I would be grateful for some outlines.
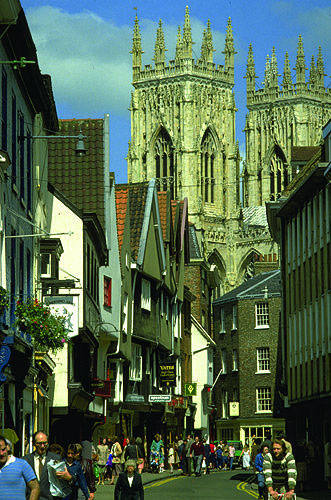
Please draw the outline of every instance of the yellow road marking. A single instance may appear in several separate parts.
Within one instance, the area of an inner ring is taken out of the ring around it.
[[[252,490],[246,490],[246,485],[247,487],[248,483],[244,481],[245,482],[242,482],[237,485],[237,489],[246,493],[254,497],[254,498],[258,498],[258,493]]]
[[[143,488],[146,489],[154,487],[160,486],[171,481],[177,480],[182,478],[182,476],[178,476],[174,477],[166,479],[159,481],[156,482],[152,484],[145,487]]]

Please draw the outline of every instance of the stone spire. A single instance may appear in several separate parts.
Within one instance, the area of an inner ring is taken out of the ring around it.
[[[323,58],[321,48],[321,46],[319,46],[317,61],[316,76],[317,84],[320,88],[324,90],[324,78],[325,74]]]
[[[225,42],[225,48],[223,52],[225,55],[225,72],[228,74],[230,82],[234,84],[234,56],[236,53],[234,46],[232,28],[231,18],[229,16],[227,27]]]
[[[270,65],[270,86],[274,88],[279,88],[278,79],[279,76],[278,71],[277,59],[276,56],[275,47],[272,48],[272,53]]]
[[[296,72],[296,85],[297,91],[306,88],[306,83],[305,72],[307,68],[306,68],[304,52],[303,47],[302,37],[303,36],[299,35],[298,47],[297,52],[296,64],[295,68]]]
[[[201,58],[204,62],[209,63],[213,63],[213,51],[214,53],[212,34],[211,29],[210,20],[208,20],[207,25],[207,30],[203,30],[203,37],[201,49]]]
[[[141,42],[141,38],[138,17],[136,13],[134,28],[133,39],[133,44],[131,53],[132,55],[133,77],[134,81],[135,80],[141,70],[141,60],[143,52],[142,49]]]
[[[164,37],[163,29],[162,25],[162,21],[160,18],[157,31],[156,44],[155,42],[154,57],[155,67],[158,68],[164,66],[165,60],[165,50],[166,52]]]
[[[317,82],[317,69],[315,65],[315,62],[314,55],[312,55],[310,68],[309,79],[309,83],[310,89],[315,88],[315,86]]]
[[[246,86],[247,92],[256,90],[255,89],[255,80],[257,77],[255,71],[255,65],[253,51],[252,44],[250,44],[249,47],[247,65],[247,69],[245,77],[247,81],[246,82]]]
[[[188,6],[186,6],[185,17],[184,27],[183,32],[183,38],[182,42],[183,46],[183,58],[188,59],[192,59],[192,44],[193,46],[190,21],[189,10]]]
[[[282,86],[283,90],[287,91],[293,89],[293,84],[292,80],[291,71],[289,60],[288,52],[285,53],[284,70],[283,75]]]
[[[182,27],[178,26],[177,39],[175,59],[177,63],[182,57],[182,41],[181,32],[181,28]]]
[[[270,87],[271,73],[271,69],[269,53],[266,58],[265,72],[264,81],[264,86],[265,88],[269,88]]]

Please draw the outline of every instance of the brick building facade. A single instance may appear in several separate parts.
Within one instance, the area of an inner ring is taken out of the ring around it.
[[[281,295],[280,272],[276,270],[260,274],[248,280],[243,284],[214,302],[214,339],[217,345],[214,360],[214,373],[216,382],[213,394],[216,411],[215,431],[218,439],[233,439],[250,443],[253,436],[263,439],[269,431],[273,435],[283,429],[285,424],[282,415],[283,403],[279,396],[280,372],[280,317]]]

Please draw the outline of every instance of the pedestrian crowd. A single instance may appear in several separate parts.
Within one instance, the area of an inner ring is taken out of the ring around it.
[[[211,470],[218,471],[231,470],[240,464],[247,472],[252,466],[256,474],[260,500],[277,499],[279,494],[283,494],[285,499],[293,499],[297,476],[297,468],[292,452],[291,444],[282,436],[272,441],[270,435],[263,441],[254,438],[252,445],[238,446],[239,441],[217,441],[209,442],[197,435],[193,438],[189,433],[185,438],[177,436],[165,446],[161,434],[156,434],[148,450],[146,441],[139,437],[105,437],[100,439],[96,447],[88,440],[69,444],[65,449],[58,443],[49,444],[48,434],[40,430],[33,435],[34,452],[28,453],[22,458],[13,456],[11,443],[4,437],[0,435],[0,498],[22,500],[26,498],[30,500],[94,500],[97,485],[114,485],[114,500],[131,499],[144,500],[144,491],[141,476],[143,470],[161,473],[165,471],[165,464],[169,465],[169,472],[173,473],[175,469],[181,469],[183,475],[199,477],[203,474],[209,474]]]

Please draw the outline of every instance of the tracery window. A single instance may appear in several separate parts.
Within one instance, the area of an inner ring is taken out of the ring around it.
[[[206,131],[203,138],[201,145],[201,196],[204,202],[214,203],[215,191],[215,144],[211,134],[209,131]]]
[[[283,153],[280,148],[276,148],[275,153],[271,159],[269,179],[270,179],[270,200],[276,200],[280,197],[281,193],[286,187],[289,181],[288,176],[288,170],[285,157]]]
[[[161,191],[170,191],[172,200],[174,197],[175,192],[174,165],[174,154],[171,139],[169,135],[163,128],[158,135],[155,144],[155,164],[156,168],[155,173],[156,177],[158,180],[158,189]]]

